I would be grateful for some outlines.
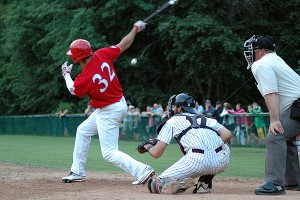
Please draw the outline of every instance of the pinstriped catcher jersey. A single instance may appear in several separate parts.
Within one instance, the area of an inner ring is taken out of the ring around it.
[[[210,118],[206,118],[206,126],[207,126],[214,130],[199,128],[195,129],[193,128],[186,133],[180,140],[180,142],[186,153],[191,149],[213,150],[223,145],[224,143],[220,137],[217,132],[224,126],[220,124],[214,119]],[[157,139],[169,145],[173,138],[178,137],[181,132],[191,126],[191,122],[187,118],[186,116],[194,116],[193,114],[186,113],[179,115],[175,115],[168,120],[164,125],[159,133]],[[201,122],[201,117],[197,119],[197,122],[200,126]]]

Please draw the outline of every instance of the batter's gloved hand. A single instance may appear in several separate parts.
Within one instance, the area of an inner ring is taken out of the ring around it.
[[[153,139],[149,139],[144,141],[139,145],[138,145],[137,149],[140,154],[145,154],[143,153],[148,152],[146,148],[144,146],[147,144],[151,144],[149,145],[155,146],[157,144],[158,140],[155,138]]]
[[[70,64],[68,67],[68,61],[67,61],[62,65],[61,69],[62,67],[62,75],[64,78],[66,74],[71,74],[71,69],[72,71],[73,64]]]
[[[134,24],[134,26],[138,32],[143,31],[145,29],[146,23],[144,23],[144,22],[140,20],[138,21]]]

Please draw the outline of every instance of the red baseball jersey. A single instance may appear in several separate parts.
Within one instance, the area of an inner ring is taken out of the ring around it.
[[[95,108],[100,108],[114,103],[119,101],[123,97],[123,93],[122,88],[120,84],[113,65],[113,61],[120,55],[120,48],[117,46],[110,46],[112,47],[103,48],[98,50],[93,54],[92,58],[89,63],[85,66],[80,74],[76,78],[74,82],[74,93],[81,98],[86,94],[89,96],[91,106]]]

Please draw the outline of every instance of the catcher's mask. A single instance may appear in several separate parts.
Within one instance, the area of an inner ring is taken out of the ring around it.
[[[169,118],[170,117],[174,115],[174,111],[172,109],[172,105],[180,106],[185,111],[192,114],[197,114],[196,110],[195,109],[195,99],[194,101],[193,97],[186,93],[181,93],[179,94],[171,96],[168,103]]]
[[[263,49],[275,51],[275,44],[273,38],[269,36],[267,36],[253,35],[250,39],[246,40],[244,44],[244,56],[248,64],[247,69],[250,69],[252,65],[255,60],[255,56],[254,51],[257,49]]]
[[[168,116],[169,118],[174,115],[174,111],[172,110],[172,106],[175,102],[176,95],[174,95],[170,97],[168,103]]]

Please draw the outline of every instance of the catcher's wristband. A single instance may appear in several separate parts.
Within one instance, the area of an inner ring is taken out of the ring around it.
[[[150,149],[154,147],[151,145],[149,146],[145,149],[149,152]]]

